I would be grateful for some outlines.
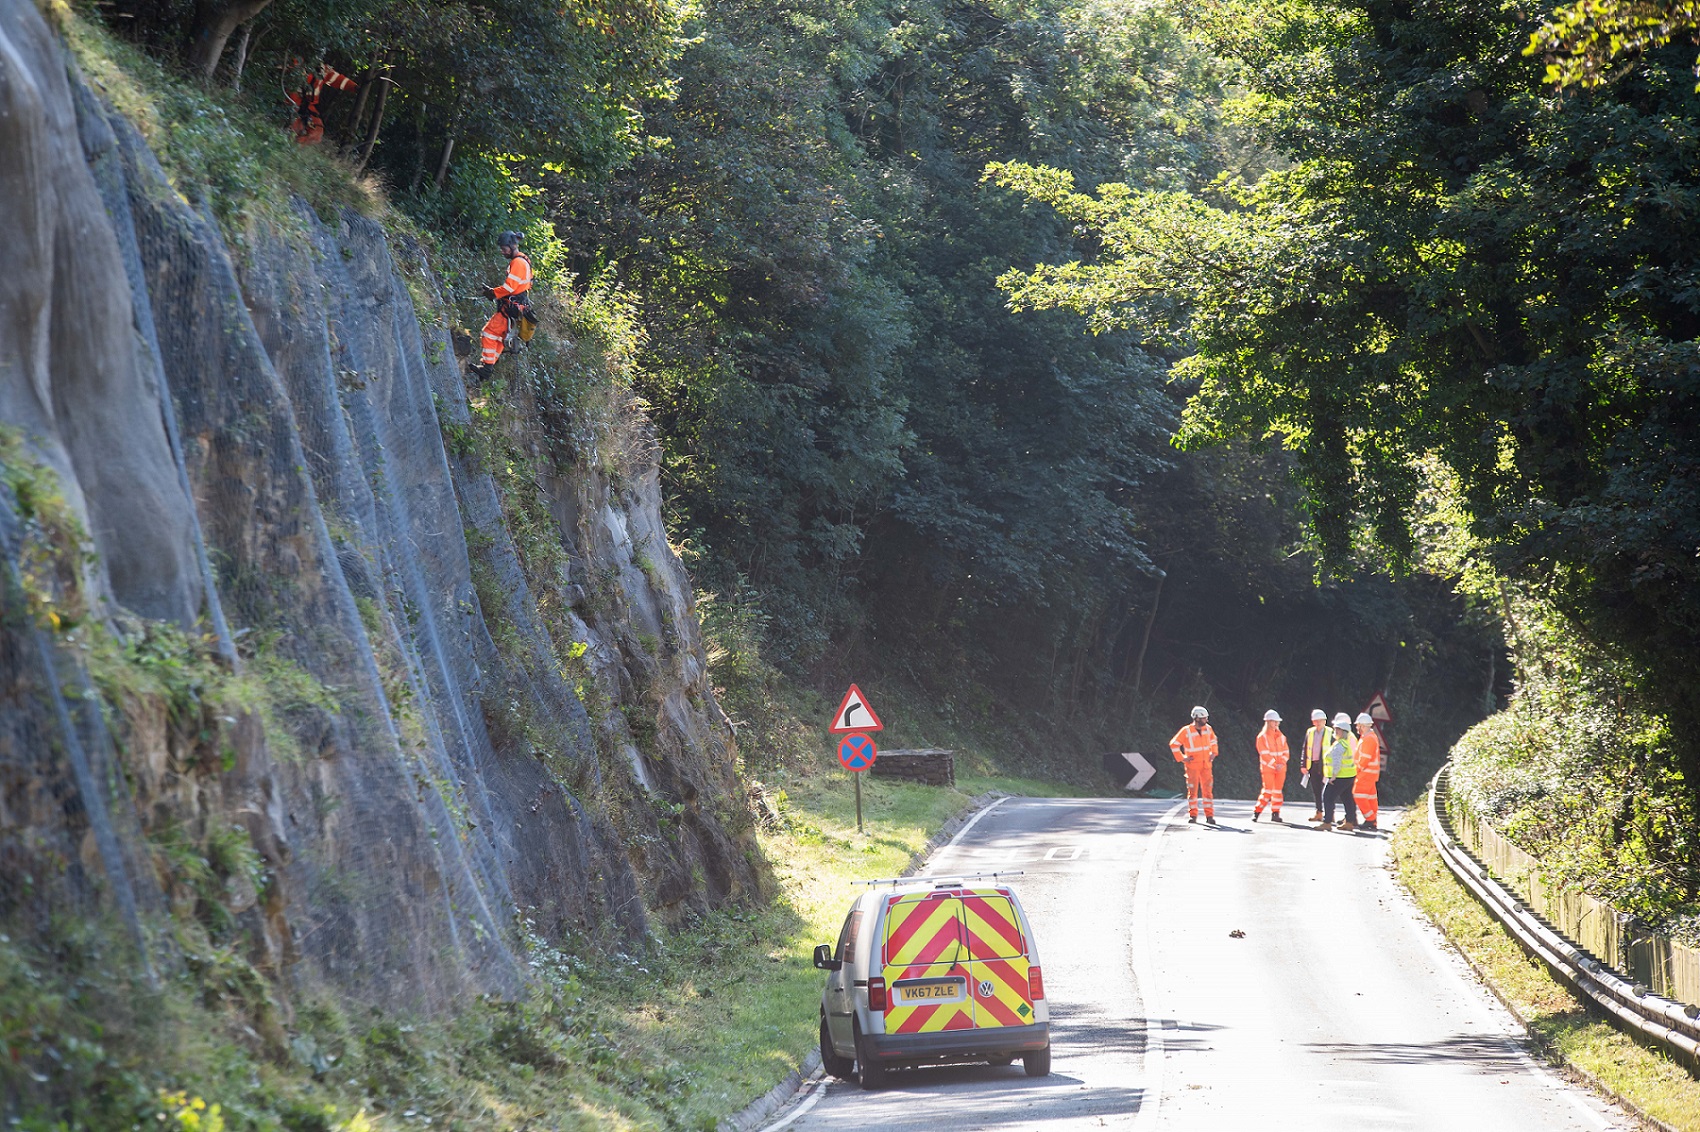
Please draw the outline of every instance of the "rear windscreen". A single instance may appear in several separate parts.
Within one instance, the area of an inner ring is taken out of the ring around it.
[[[997,959],[1018,957],[1024,954],[1026,950],[1017,915],[1010,898],[1002,896],[967,896],[962,899],[970,959]]]

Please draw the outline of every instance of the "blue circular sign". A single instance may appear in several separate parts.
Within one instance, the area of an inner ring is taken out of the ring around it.
[[[862,772],[871,768],[877,757],[878,751],[874,740],[865,734],[853,733],[844,736],[839,743],[838,756],[841,763],[846,769],[855,772]]]

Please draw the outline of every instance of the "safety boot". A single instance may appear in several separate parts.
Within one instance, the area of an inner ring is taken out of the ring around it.
[[[1284,824],[1283,819],[1278,811],[1272,814],[1271,821],[1274,823],[1280,823]]]
[[[1188,824],[1195,824],[1199,821],[1197,815],[1191,815],[1188,820]]]
[[[1330,831],[1334,828],[1334,824],[1325,820],[1319,823],[1318,829],[1325,831]]]
[[[1315,822],[1319,823],[1325,820],[1322,811],[1318,810],[1308,820],[1311,822]]]
[[[1257,823],[1261,815],[1262,810],[1254,810],[1252,817],[1252,822]]]
[[[1352,832],[1357,830],[1358,826],[1355,821],[1347,820],[1340,823],[1338,828],[1344,831]]]
[[[1369,820],[1360,824],[1359,828],[1363,830],[1379,832],[1377,824],[1374,820]]]
[[[480,361],[471,364],[468,368],[468,376],[473,384],[480,384],[488,378],[493,367]]]
[[[1218,825],[1217,819],[1212,815],[1207,815],[1205,821],[1212,826]]]

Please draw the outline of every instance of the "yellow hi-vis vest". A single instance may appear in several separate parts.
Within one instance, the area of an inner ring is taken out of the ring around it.
[[[1357,744],[1355,737],[1348,734],[1343,737],[1336,737],[1327,751],[1326,759],[1329,777],[1335,778],[1352,777],[1356,775],[1355,757]]]

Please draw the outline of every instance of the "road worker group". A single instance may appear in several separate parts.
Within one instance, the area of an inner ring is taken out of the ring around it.
[[[1316,809],[1309,820],[1325,830],[1377,831],[1378,804],[1376,789],[1382,765],[1382,742],[1371,715],[1359,713],[1354,734],[1352,721],[1344,711],[1331,720],[1319,708],[1311,713],[1312,725],[1306,733],[1300,761],[1301,785],[1310,788]],[[1216,825],[1213,792],[1213,763],[1218,753],[1218,741],[1204,706],[1193,707],[1190,722],[1170,740],[1170,748],[1185,775],[1190,824],[1198,822],[1201,803],[1206,823]],[[1291,753],[1290,742],[1281,729],[1281,716],[1272,709],[1264,713],[1264,723],[1256,739],[1262,787],[1253,814],[1255,823],[1268,808],[1273,822],[1282,823],[1283,788]],[[1341,808],[1342,821],[1335,822],[1336,806]]]

